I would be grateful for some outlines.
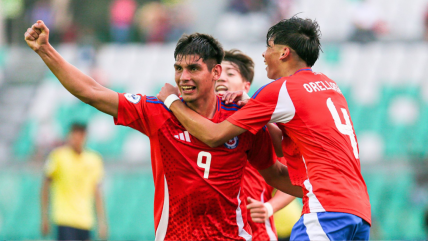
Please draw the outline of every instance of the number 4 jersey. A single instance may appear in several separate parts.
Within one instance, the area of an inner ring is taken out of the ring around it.
[[[226,120],[234,124],[255,133],[268,123],[276,123],[283,133],[283,149],[292,183],[302,187],[304,192],[303,203],[303,213],[324,212],[341,212],[353,214],[371,223],[371,212],[369,198],[366,185],[361,174],[357,141],[349,114],[347,103],[336,83],[320,73],[315,73],[310,69],[301,69],[291,76],[278,79],[264,86],[257,91],[247,105]]]
[[[156,240],[251,240],[251,230],[248,225],[244,197],[241,189],[243,172],[248,160],[256,169],[263,169],[269,167],[276,161],[269,134],[264,128],[255,134],[247,132],[236,137],[219,147],[211,148],[201,142],[189,134],[170,111],[155,97],[127,94],[119,94],[119,103],[118,116],[115,120],[115,124],[132,127],[150,138],[152,166],[155,186],[154,212],[156,236]],[[239,109],[236,105],[226,105],[216,97],[216,111],[212,121],[219,123]]]

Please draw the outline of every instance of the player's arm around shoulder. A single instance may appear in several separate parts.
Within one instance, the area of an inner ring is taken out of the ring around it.
[[[164,102],[167,108],[173,112],[175,116],[186,129],[192,135],[204,143],[211,147],[216,147],[245,132],[246,130],[233,124],[226,120],[220,123],[214,123],[186,106],[183,102],[177,101],[179,96],[173,96],[177,94],[177,87],[175,87],[170,84],[166,83],[157,96],[160,101]],[[172,97],[175,98],[168,99]]]
[[[27,29],[25,36],[25,40],[30,48],[34,50],[42,59],[52,72],[66,89],[72,94],[82,101],[93,106],[99,110],[115,117],[117,116],[118,102],[118,98],[117,93],[101,85],[69,63],[49,44],[49,28],[40,20]]]

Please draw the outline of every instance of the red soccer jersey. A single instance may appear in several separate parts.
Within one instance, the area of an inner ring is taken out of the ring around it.
[[[210,148],[189,134],[162,102],[154,97],[128,94],[119,94],[119,101],[118,116],[115,120],[115,124],[131,127],[150,137],[152,168],[155,186],[154,216],[155,220],[156,240],[251,240],[251,229],[247,223],[247,219],[245,203],[241,188],[243,172],[248,159],[252,165],[259,169],[263,169],[272,165],[275,159],[269,133],[263,129],[256,134],[245,133],[234,138],[223,145],[215,148]],[[217,98],[216,113],[211,121],[220,123],[238,109],[233,105],[226,105]]]
[[[283,133],[284,139],[283,143],[287,143],[283,148],[292,183],[301,186],[304,192],[303,203],[303,213],[324,212],[322,211],[351,213],[371,223],[371,214],[369,198],[366,185],[361,174],[357,140],[353,128],[346,100],[335,82],[324,75],[319,73],[315,73],[310,69],[301,69],[291,76],[281,78],[259,89],[245,107],[227,119],[231,122],[254,133],[268,123],[276,123]]]
[[[248,163],[246,166],[243,177],[243,193],[245,198],[250,197],[263,203],[269,201],[272,197],[273,188],[266,183],[263,177],[259,174],[257,170]],[[273,216],[272,216],[267,220],[263,223],[257,223],[253,222],[250,215],[250,210],[247,211],[248,221],[252,230],[253,241],[277,240],[277,236]]]

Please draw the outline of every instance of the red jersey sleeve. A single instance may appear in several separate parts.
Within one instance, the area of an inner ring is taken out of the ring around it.
[[[147,109],[146,100],[147,97],[140,94],[118,93],[119,98],[118,113],[117,118],[114,118],[115,125],[119,125],[128,126],[139,131],[148,136],[150,136],[150,121],[148,117],[147,113],[149,113]]]
[[[248,160],[251,165],[258,170],[262,170],[267,168],[271,166],[275,163],[277,158],[274,151],[273,146],[270,135],[267,129],[268,128],[264,128],[258,132],[254,137],[251,148],[248,153]]]
[[[231,123],[247,130],[254,134],[268,123],[286,123],[294,117],[295,109],[290,97],[288,93],[285,79],[280,79],[262,87],[257,91],[246,105],[241,109],[227,119]]]

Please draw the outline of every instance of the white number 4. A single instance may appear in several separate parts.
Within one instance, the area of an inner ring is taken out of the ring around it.
[[[204,178],[208,180],[210,167],[212,156],[209,152],[200,151],[202,152],[199,152],[197,160],[197,165],[200,167],[205,169],[204,174]],[[206,157],[206,159],[205,163],[203,163],[203,157]]]
[[[356,138],[354,132],[350,119],[350,118],[346,110],[347,109],[341,108],[341,109],[343,116],[345,120],[345,124],[342,124],[338,113],[330,97],[327,100],[327,105],[330,112],[331,113],[337,128],[342,134],[347,135],[349,136],[353,150],[353,153],[356,159],[360,158],[359,157]]]

